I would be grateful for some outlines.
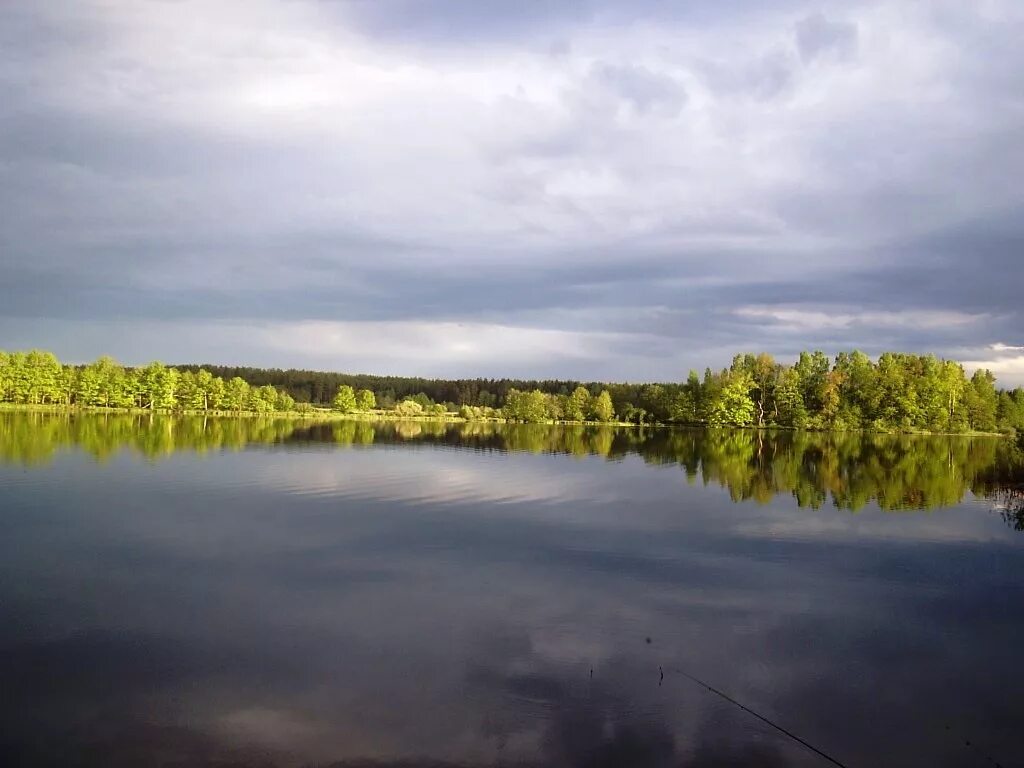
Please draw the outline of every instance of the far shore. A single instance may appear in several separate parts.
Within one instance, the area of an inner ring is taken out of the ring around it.
[[[313,422],[348,421],[370,421],[486,424],[532,424],[536,425],[632,428],[720,429],[762,432],[793,432],[878,434],[967,437],[990,437],[1005,438],[1014,436],[1006,433],[977,431],[945,432],[918,430],[824,429],[798,429],[779,425],[713,427],[703,424],[665,423],[661,422],[640,424],[621,421],[578,421],[556,420],[525,422],[501,418],[466,419],[456,413],[408,415],[382,409],[345,413],[322,407],[300,410],[255,412],[251,411],[127,408],[94,406],[0,403],[0,412],[29,412],[55,414],[86,414],[93,415],[110,414],[148,416],[265,419],[289,419]]]

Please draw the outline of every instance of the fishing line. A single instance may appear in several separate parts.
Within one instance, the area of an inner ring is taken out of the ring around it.
[[[784,735],[795,741],[839,768],[850,768],[845,764],[790,731],[756,712],[725,693],[683,670],[677,668],[671,671],[677,672],[697,684],[765,723]]]
[[[964,738],[963,743],[967,748],[972,750],[980,755],[997,768],[1003,768],[1002,764],[981,748],[974,743],[968,738]],[[947,732],[952,732],[952,729],[948,724],[944,727]]]

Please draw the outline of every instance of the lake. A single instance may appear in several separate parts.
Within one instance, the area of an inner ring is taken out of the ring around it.
[[[515,425],[181,418],[116,415],[48,415],[0,411],[0,762],[7,766],[728,766],[817,766],[833,764],[693,681],[695,676],[849,766],[975,766],[1024,764],[1024,520],[1019,453],[1008,440]]]

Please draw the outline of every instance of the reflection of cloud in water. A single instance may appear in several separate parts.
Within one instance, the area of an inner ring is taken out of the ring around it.
[[[415,450],[411,451],[389,451],[385,461],[376,451],[357,451],[326,455],[292,454],[283,462],[275,461],[274,472],[260,474],[255,481],[281,492],[316,496],[446,504],[553,502],[573,500],[611,501],[614,497],[591,484],[592,474],[577,472],[566,462],[561,471],[547,460],[522,456],[460,454],[447,451]]]
[[[999,523],[999,515],[977,515],[963,505],[924,512],[912,510],[882,513],[872,501],[855,514],[827,505],[819,509],[799,507],[789,495],[772,496],[767,504],[733,504],[722,487],[690,484],[676,466],[648,465],[635,456],[610,464],[597,456],[582,459],[563,456],[454,451],[422,447],[413,450],[387,447],[355,450],[264,451],[216,455],[197,460],[184,456],[150,467],[151,474],[136,480],[147,485],[159,484],[170,490],[186,473],[194,489],[212,497],[248,495],[253,487],[262,488],[286,506],[298,497],[331,506],[340,513],[360,508],[360,503],[387,504],[393,511],[403,507],[413,516],[443,509],[448,514],[531,520],[548,525],[566,525],[670,534],[689,530],[726,529],[739,536],[766,536],[811,540],[838,540],[892,538],[979,541],[1012,538],[1013,532]],[[101,476],[77,471],[83,482],[94,482]],[[134,478],[119,476],[117,482],[132,483]]]
[[[819,511],[795,509],[779,504],[780,509],[773,515],[749,515],[735,525],[734,531],[742,536],[818,540],[840,540],[863,539],[950,542],[954,541],[983,543],[989,541],[1007,540],[1006,530],[991,524],[991,516],[979,515],[979,510],[989,510],[993,508],[988,502],[969,497],[964,504],[926,511],[882,512],[872,505],[855,514],[840,513],[829,509]]]
[[[205,718],[202,711],[215,712],[225,691],[208,685],[232,669],[206,665],[173,650],[153,667],[138,663],[155,650],[152,637],[75,637],[55,645],[24,647],[14,652],[0,668],[11,695],[4,707],[5,723],[15,728],[25,765],[119,766],[160,764],[203,767],[270,768],[289,766],[438,766],[442,765],[597,766],[811,765],[785,744],[776,743],[767,734],[739,726],[727,739],[715,734],[722,722],[700,721],[708,712],[694,711],[696,725],[688,726],[673,715],[672,706],[657,700],[662,690],[650,679],[638,686],[636,667],[619,659],[600,669],[599,677],[582,679],[580,667],[557,667],[531,655],[528,647],[504,659],[499,667],[470,665],[466,678],[469,699],[484,711],[463,721],[475,728],[448,746],[479,757],[392,757],[385,731],[373,735],[359,731],[360,713],[319,708],[313,716],[308,709],[252,706]],[[203,683],[202,696],[190,702],[186,721],[152,696],[174,682],[190,687]],[[400,698],[389,702],[398,709],[392,717],[421,719],[434,724],[453,702],[438,699],[434,711],[409,712]],[[103,702],[98,719],[70,717],[58,723],[47,719],[62,712],[53,707],[56,694],[67,713],[79,712],[90,702]],[[55,673],[45,689],[37,689],[39,668],[54,665]],[[93,670],[70,676],[66,672],[86,662]],[[34,703],[47,702],[44,718],[32,713]],[[793,762],[782,760],[790,752]]]
[[[17,765],[325,766],[509,765],[607,766],[817,765],[807,755],[670,672],[689,669],[855,765],[963,765],[934,727],[944,717],[1006,761],[1019,756],[1020,666],[1021,538],[985,508],[969,504],[927,512],[884,513],[870,501],[855,515],[831,506],[799,508],[791,495],[772,491],[766,504],[736,504],[718,483],[688,485],[679,464],[650,465],[638,454],[617,461],[560,454],[453,449],[425,443],[344,450],[313,441],[235,453],[176,454],[154,464],[120,456],[99,467],[81,455],[65,455],[30,473],[2,466],[5,536],[0,538],[0,666],[2,745]],[[749,444],[742,438],[699,448],[738,491],[771,478],[768,466],[750,466]],[[831,456],[813,445],[817,467]],[[877,469],[901,456],[875,456]],[[670,673],[659,687],[658,666]]]

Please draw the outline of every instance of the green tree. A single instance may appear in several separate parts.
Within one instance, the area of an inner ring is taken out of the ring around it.
[[[763,426],[771,415],[776,410],[775,399],[779,368],[770,354],[762,353],[752,357],[746,366],[750,375],[753,384],[750,395],[755,407],[755,421],[758,426]]]
[[[613,403],[610,395],[607,390],[602,390],[597,397],[592,400],[590,407],[590,415],[593,420],[603,422],[611,421],[614,415]]]
[[[805,406],[811,414],[820,412],[822,408],[822,398],[827,376],[830,370],[829,358],[822,351],[816,351],[812,353],[801,352],[798,361],[795,366],[799,375],[801,390],[801,395]]]
[[[248,410],[258,413],[269,413],[276,409],[278,401],[278,392],[272,385],[265,385],[260,387],[251,387],[249,393]]]
[[[217,379],[208,370],[200,369],[196,374],[195,381],[196,391],[196,404],[198,409],[205,410],[215,409],[218,406],[213,401],[215,392],[214,381]]]
[[[981,368],[973,374],[967,393],[967,408],[971,428],[980,431],[994,431],[996,427],[996,416],[998,404],[998,399],[995,387],[995,379],[991,372]]]
[[[205,406],[205,393],[198,384],[197,375],[188,370],[180,374],[177,392],[177,398],[179,406],[185,410],[204,410]]]
[[[332,404],[334,409],[343,413],[349,413],[357,409],[357,404],[356,395],[353,387],[346,385],[340,385],[333,399]]]
[[[207,389],[207,396],[208,408],[214,410],[226,409],[226,382],[221,378],[211,374],[212,378]]]
[[[11,402],[22,404],[29,404],[32,388],[32,384],[27,361],[27,356],[25,352],[16,351],[10,354],[7,360],[8,373],[6,377],[9,395]]]
[[[701,383],[697,371],[690,369],[687,380],[676,396],[670,412],[670,418],[674,421],[690,424],[698,423],[701,418]]]
[[[81,405],[103,407],[129,407],[135,404],[134,393],[129,385],[127,374],[123,367],[109,356],[104,356],[84,367],[78,376],[75,400]]]
[[[634,406],[634,416],[638,416],[638,412],[645,414],[640,418],[641,422],[648,414],[653,421],[664,422],[670,418],[673,399],[669,391],[663,386],[659,384],[642,385],[639,394],[638,401]]]
[[[12,400],[11,389],[12,382],[11,378],[10,355],[4,351],[0,349],[0,402],[6,402]]]
[[[951,431],[962,431],[967,425],[967,416],[961,407],[967,383],[963,367],[954,361],[943,361],[941,376],[942,382],[942,390],[945,396],[946,428]]]
[[[723,385],[723,380],[722,376],[717,376],[713,374],[710,368],[706,368],[702,380],[700,390],[701,394],[699,404],[699,420],[703,422],[710,422],[711,412],[715,404],[719,399]]]
[[[567,398],[563,408],[563,418],[569,421],[583,421],[589,412],[590,408],[591,395],[585,387],[581,386],[577,386]]]
[[[32,350],[25,356],[25,366],[28,383],[28,402],[35,404],[56,403],[60,397],[60,383],[61,367],[59,361],[52,353],[39,350]]]
[[[781,374],[775,392],[775,399],[776,409],[775,420],[779,425],[801,429],[807,426],[808,415],[803,401],[801,384],[798,371],[794,368],[785,368]]]
[[[730,376],[722,389],[720,394],[712,404],[709,413],[709,424],[716,427],[729,426],[748,426],[752,423],[755,416],[755,406],[749,394],[754,384],[749,374],[744,372]]]
[[[508,393],[503,411],[506,419],[530,423],[540,423],[548,420],[548,410],[547,396],[541,390],[535,390],[528,392],[521,392],[512,388]]]
[[[560,394],[556,395],[551,395],[545,394],[546,414],[546,420],[561,421],[565,419],[565,406],[568,402],[568,397]]]
[[[77,371],[73,366],[67,365],[63,365],[59,377],[59,386],[61,394],[59,402],[64,405],[69,406],[74,402],[77,378]],[[3,400],[2,393],[3,389],[2,382],[0,382],[0,400]]]
[[[366,389],[361,389],[356,394],[356,408],[361,411],[372,411],[376,406],[376,399],[373,391]]]
[[[240,412],[246,409],[249,397],[249,393],[250,387],[248,383],[239,377],[234,377],[226,383],[223,402],[224,407],[229,411]]]
[[[413,417],[422,415],[424,410],[421,404],[411,399],[407,399],[397,404],[394,409],[396,413],[402,416]]]
[[[284,391],[277,391],[277,397],[275,406],[275,410],[282,412],[290,412],[295,410],[296,404],[294,399],[291,395]]]
[[[173,409],[177,404],[176,392],[180,377],[180,373],[176,369],[168,368],[157,360],[142,368],[139,375],[139,381],[142,398],[144,402],[143,406],[152,409]]]

